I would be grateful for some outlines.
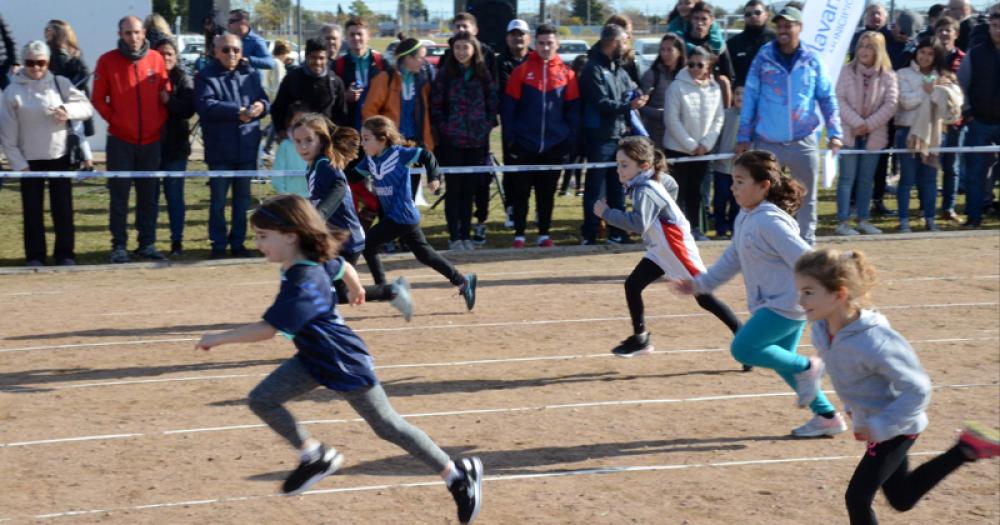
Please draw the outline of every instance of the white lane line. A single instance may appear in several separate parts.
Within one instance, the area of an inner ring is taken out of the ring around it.
[[[859,455],[811,456],[794,458],[762,459],[699,463],[643,465],[597,467],[562,471],[519,474],[485,476],[482,481],[489,482],[514,481],[566,477],[698,469],[709,468],[728,468],[761,465],[787,465],[799,463],[858,460]],[[46,519],[87,515],[110,512],[122,512],[208,505],[268,499],[283,496],[276,494],[253,495],[129,506],[97,510],[77,510],[34,515],[32,519]],[[305,491],[301,496],[316,496],[413,488],[442,487],[442,481],[432,481],[353,486]],[[909,452],[911,457],[940,455],[944,451]]]
[[[403,418],[421,418],[505,413],[599,407],[668,404],[772,398],[793,396],[795,392],[770,392],[678,398],[597,401],[566,404],[557,404],[517,407],[505,407],[402,414]],[[107,436],[90,436],[42,440],[0,444],[0,448],[107,439],[122,439],[158,435],[174,435],[257,429],[266,428],[265,424],[243,424],[235,425],[168,430],[156,432],[113,435]],[[363,418],[346,418],[344,419],[313,420],[301,421],[301,425],[325,425],[363,422]],[[983,383],[936,385],[933,389],[984,388],[999,388],[1000,384],[995,383]],[[830,389],[824,393],[834,394]]]
[[[11,387],[0,386],[0,392],[16,392],[20,394],[23,390],[33,388],[43,389],[48,391],[115,386],[177,382],[224,380],[266,376],[270,372],[249,374],[231,374],[148,379],[116,380],[64,385],[48,385],[44,382],[36,383],[28,383]],[[376,370],[449,367],[527,362],[552,361],[616,357],[609,353],[605,352],[597,354],[576,354],[504,358],[442,362],[416,363],[405,363],[375,366]],[[949,338],[914,340],[908,340],[912,344],[930,344],[997,340],[996,336],[990,337],[964,338]],[[729,348],[709,348],[657,350],[651,356],[696,353],[716,353],[727,352]],[[812,344],[800,344],[799,348],[813,348]]]
[[[539,326],[559,324],[597,323],[602,322],[626,321],[631,318],[624,316],[615,316],[611,317],[554,319],[477,323],[448,324],[354,329],[358,333],[399,332],[410,331],[489,328],[516,326]],[[86,343],[8,348],[0,348],[0,353],[23,352],[43,350],[52,350],[131,345],[198,341],[197,337],[184,338],[116,341],[93,343]],[[889,305],[877,307],[880,310],[939,309],[951,308],[991,307],[1000,305],[1000,302],[988,302],[948,303]],[[711,313],[689,313],[687,314],[673,314],[647,315],[646,319],[659,319],[713,317]],[[742,311],[736,313],[745,317],[750,312]]]

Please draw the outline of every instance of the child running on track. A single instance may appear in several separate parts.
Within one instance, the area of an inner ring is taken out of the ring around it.
[[[796,221],[791,215],[801,204],[806,191],[799,183],[783,174],[775,156],[767,151],[752,150],[736,158],[733,169],[733,194],[741,208],[735,222],[733,239],[720,258],[705,273],[674,283],[681,293],[709,293],[742,271],[751,317],[737,333],[731,345],[732,356],[741,363],[773,369],[795,390],[799,407],[809,406],[814,415],[810,421],[792,430],[793,435],[803,437],[833,435],[846,431],[846,423],[821,390],[823,363],[819,357],[806,357],[796,353],[805,322],[804,312],[799,305],[793,272],[795,262],[812,248],[800,238]]]
[[[297,152],[309,164],[306,179],[310,200],[331,229],[347,232],[348,238],[341,243],[340,254],[351,266],[355,266],[365,247],[365,234],[355,210],[353,195],[343,170],[347,163],[356,158],[359,145],[359,135],[354,129],[335,125],[325,116],[313,113],[304,115],[292,124],[291,131]],[[366,301],[387,301],[401,312],[408,322],[411,318],[413,309],[407,281],[402,276],[390,285],[380,283],[365,288]],[[341,279],[334,283],[340,305],[347,302],[347,287]]]
[[[337,251],[337,243],[317,212],[305,199],[294,195],[279,195],[265,201],[251,217],[257,246],[267,260],[281,265],[281,285],[274,303],[264,314],[261,321],[225,332],[203,336],[195,347],[205,350],[224,344],[257,342],[270,339],[279,332],[291,339],[298,352],[266,377],[249,395],[249,408],[300,452],[300,463],[284,482],[282,489],[286,495],[300,494],[324,477],[333,473],[345,460],[335,448],[326,446],[301,427],[283,404],[320,386],[324,386],[339,393],[379,437],[399,446],[440,474],[445,481],[457,504],[459,521],[467,524],[475,518],[481,503],[482,463],[476,456],[453,461],[424,433],[400,417],[391,406],[374,372],[373,361],[363,341],[346,325],[336,309],[336,293],[331,289],[328,271],[336,270],[335,278],[345,280],[351,305],[364,304],[364,292],[354,268],[340,257],[327,264]]]
[[[871,506],[880,487],[892,507],[903,512],[911,509],[930,490],[949,474],[968,462],[1000,455],[997,431],[969,422],[953,447],[910,472],[906,454],[929,423],[925,410],[931,397],[931,382],[907,340],[893,329],[881,313],[864,307],[874,282],[874,270],[861,252],[823,249],[803,255],[795,265],[795,280],[800,293],[800,303],[812,325],[812,342],[823,360],[834,388],[852,419],[855,439],[867,442],[867,449],[850,480],[846,493],[847,509],[851,525],[877,524],[876,516]]]
[[[647,137],[634,136],[623,139],[619,144],[616,157],[618,175],[633,203],[633,211],[629,213],[609,208],[604,200],[596,201],[593,212],[609,224],[624,230],[641,234],[646,248],[646,253],[625,282],[626,299],[633,326],[633,334],[612,350],[619,357],[629,357],[651,353],[653,349],[645,324],[642,291],[651,283],[664,276],[669,280],[690,279],[706,271],[691,233],[690,225],[674,200],[660,182],[659,173],[666,171],[666,158]],[[735,334],[742,325],[730,308],[710,293],[694,295],[699,305],[716,316]]]
[[[378,251],[380,246],[397,238],[408,246],[418,261],[432,268],[445,277],[458,288],[465,301],[468,310],[472,311],[476,300],[477,275],[471,273],[464,275],[429,245],[419,224],[420,214],[413,201],[409,168],[412,164],[421,163],[427,171],[429,191],[435,192],[441,183],[437,161],[432,153],[422,148],[403,147],[404,140],[391,120],[383,116],[372,116],[362,123],[361,144],[366,156],[354,169],[364,177],[369,177],[382,211],[379,221],[369,230],[364,255],[376,284],[384,284],[386,279]]]

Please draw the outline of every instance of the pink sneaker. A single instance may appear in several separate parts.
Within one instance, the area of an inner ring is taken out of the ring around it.
[[[809,437],[832,436],[843,432],[847,430],[848,426],[839,412],[829,419],[816,415],[805,424],[792,430],[792,435],[798,437]]]
[[[525,248],[525,241],[522,239],[515,239],[512,244],[512,248],[518,249]]]
[[[552,241],[549,237],[538,242],[538,246],[541,247],[546,248],[550,248],[554,246],[554,245],[553,241]]]
[[[1000,456],[1000,434],[997,430],[986,427],[976,422],[971,421],[967,421],[964,428],[959,437],[959,442],[967,446],[977,459],[987,459]]]

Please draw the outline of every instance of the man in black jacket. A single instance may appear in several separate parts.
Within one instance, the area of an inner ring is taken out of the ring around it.
[[[288,73],[282,81],[271,108],[272,120],[279,137],[286,132],[287,120],[290,116],[289,107],[295,102],[302,102],[312,111],[326,116],[339,126],[353,126],[349,116],[343,81],[328,68],[327,48],[320,38],[314,38],[306,41],[306,65]]]
[[[729,39],[726,44],[732,63],[735,75],[734,81],[734,87],[743,86],[751,64],[759,49],[765,44],[775,39],[775,33],[766,27],[769,17],[767,5],[761,0],[748,0],[743,9],[745,27],[743,31]]]

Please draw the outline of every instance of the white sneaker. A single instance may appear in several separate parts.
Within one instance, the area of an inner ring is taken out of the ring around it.
[[[825,370],[825,363],[818,357],[814,356],[809,358],[810,367],[799,373],[795,374],[797,399],[796,403],[798,407],[802,408],[808,406],[817,396],[822,384],[822,377]]]
[[[859,234],[859,232],[850,227],[850,225],[846,222],[840,222],[835,229],[835,234],[842,236],[854,236]]]
[[[453,240],[449,242],[449,251],[463,251],[465,248],[464,242],[461,240]]]
[[[872,235],[883,234],[882,230],[876,227],[868,221],[862,221],[858,223],[857,229],[862,233],[868,235]]]
[[[412,299],[410,293],[410,287],[407,280],[403,277],[399,277],[392,285],[394,296],[390,301],[390,304],[399,311],[407,322],[411,320],[413,312],[413,308]]]
[[[798,437],[808,437],[831,436],[844,432],[848,429],[847,425],[840,413],[836,413],[834,417],[829,419],[816,415],[806,423],[792,430],[791,435]]]
[[[464,249],[467,251],[472,251],[476,249],[477,247],[476,243],[472,240],[470,239],[466,239],[462,241],[464,245]]]

